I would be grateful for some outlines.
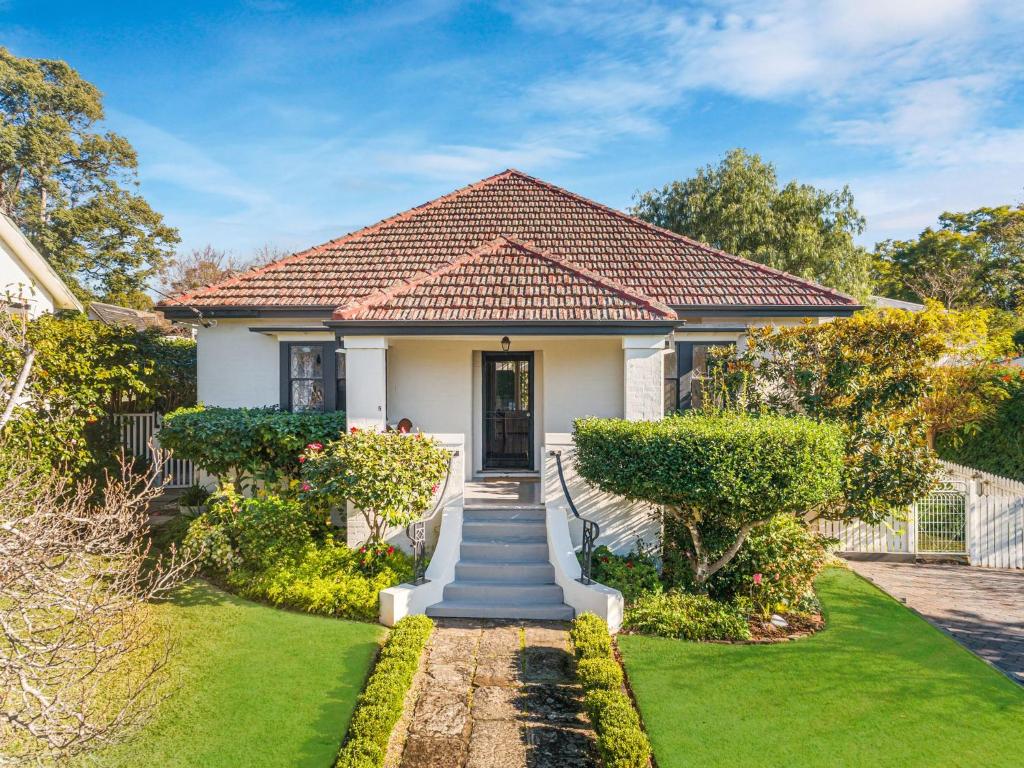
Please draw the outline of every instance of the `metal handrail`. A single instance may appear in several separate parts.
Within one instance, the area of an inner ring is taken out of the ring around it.
[[[426,524],[435,518],[442,507],[450,478],[453,459],[459,455],[459,450],[455,449],[449,453],[444,483],[434,508],[429,515],[421,518],[409,524],[406,528],[406,535],[412,544],[414,563],[414,578],[412,584],[417,586],[428,582],[425,576],[426,564],[425,552],[426,542]]]
[[[563,493],[570,509],[576,518],[583,523],[583,535],[581,549],[583,555],[582,574],[578,581],[586,585],[594,583],[591,577],[592,569],[592,557],[596,542],[600,534],[600,528],[596,522],[581,516],[572,499],[564,475],[560,450],[550,450],[548,455],[555,459],[558,474]]]

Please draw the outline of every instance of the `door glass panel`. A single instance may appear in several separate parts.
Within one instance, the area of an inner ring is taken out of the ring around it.
[[[485,401],[486,405],[484,414],[485,450],[484,465],[490,468],[530,468],[532,459],[532,416],[530,410],[531,371],[528,357],[485,357],[484,370]]]
[[[314,411],[324,411],[324,393],[322,380],[305,379],[307,380],[293,380],[291,384],[291,399],[293,412]]]
[[[308,378],[322,378],[322,364],[321,345],[304,346],[294,345],[291,349],[291,378],[295,379]]]

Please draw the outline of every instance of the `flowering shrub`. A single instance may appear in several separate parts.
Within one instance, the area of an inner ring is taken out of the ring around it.
[[[592,577],[595,581],[620,591],[628,604],[643,594],[662,592],[662,586],[654,559],[644,548],[642,542],[638,541],[637,546],[628,555],[622,556],[612,553],[608,547],[601,545],[595,549],[592,558]]]
[[[307,446],[301,457],[303,489],[325,506],[334,506],[349,502],[362,512],[369,528],[371,541],[381,541],[389,527],[409,524],[427,510],[447,471],[449,455],[435,440],[396,432],[379,432],[353,428],[333,441]]]
[[[759,614],[768,615],[777,611],[798,611],[813,604],[813,581],[827,561],[829,541],[814,533],[800,520],[793,516],[782,516],[753,531],[735,557],[706,583],[708,595],[723,601],[746,598],[745,604]],[[664,535],[665,578],[668,583],[694,590],[695,585],[689,578],[689,568],[679,562],[686,556],[684,550],[692,545],[689,534],[684,526],[667,520]],[[727,529],[723,531],[711,530],[705,536],[705,544],[715,551],[724,548],[735,534]]]

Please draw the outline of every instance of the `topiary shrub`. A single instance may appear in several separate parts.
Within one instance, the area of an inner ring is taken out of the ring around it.
[[[604,620],[592,613],[583,613],[573,621],[569,634],[574,653],[577,659],[611,657],[611,638]]]
[[[363,514],[368,526],[371,547],[380,543],[389,527],[409,524],[427,510],[447,472],[450,454],[432,438],[396,432],[380,432],[354,429],[325,445],[310,445],[303,455],[303,479],[309,495],[328,507],[350,502]]]
[[[682,553],[699,589],[734,557],[751,531],[780,515],[799,515],[824,508],[842,496],[844,476],[844,432],[837,426],[800,417],[759,416],[725,413],[691,413],[657,422],[637,422],[618,419],[582,419],[575,421],[576,465],[580,475],[606,492],[662,506],[665,516],[680,521],[691,534],[693,548]],[[718,556],[706,545],[703,533],[711,524],[734,528],[734,540]]]
[[[750,631],[744,615],[733,605],[717,601],[703,595],[691,595],[678,592],[642,596],[626,609],[623,627],[634,632],[697,641],[722,640],[744,640],[750,638]]]
[[[602,689],[607,690],[617,690],[621,688],[623,683],[623,673],[618,663],[612,657],[585,658],[577,662],[577,676],[584,690]]]
[[[239,492],[246,486],[255,486],[258,482],[275,483],[285,479],[298,477],[301,468],[300,455],[311,444],[322,444],[344,432],[346,421],[344,412],[310,413],[296,413],[282,412],[275,407],[253,408],[225,408],[200,406],[176,410],[165,417],[159,436],[161,446],[170,450],[178,457],[189,460],[202,469],[224,480],[230,480]]]

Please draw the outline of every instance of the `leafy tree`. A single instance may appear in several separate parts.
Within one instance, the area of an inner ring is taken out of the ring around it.
[[[606,492],[661,506],[665,515],[683,524],[690,535],[693,547],[684,553],[694,584],[703,591],[708,579],[733,560],[751,531],[782,515],[801,515],[822,510],[842,496],[844,436],[839,426],[802,417],[754,416],[731,412],[708,413],[692,412],[680,417],[670,417],[659,422],[639,422],[616,419],[584,418],[574,422],[574,440],[577,447],[576,468],[581,476]],[[709,547],[706,532],[723,527],[733,530],[732,539],[722,552]]]
[[[865,221],[855,207],[849,187],[830,192],[793,181],[780,187],[774,165],[742,149],[733,149],[717,164],[698,169],[694,176],[638,195],[631,213],[647,221],[711,245],[711,246],[861,297],[870,293],[870,255],[852,240],[864,230]]]
[[[962,213],[945,212],[940,216],[938,228],[927,227],[915,240],[886,240],[875,245],[874,270],[882,292],[893,297],[913,300],[936,299],[949,308],[960,309],[978,305],[1014,310],[1024,307],[1024,204],[1016,206],[985,207]]]
[[[422,434],[409,435],[397,432],[380,432],[353,429],[325,445],[309,445],[303,456],[303,478],[308,484],[311,497],[319,499],[329,506],[350,502],[363,514],[368,527],[370,545],[381,542],[390,527],[411,523],[427,510],[448,470],[449,453],[432,438],[424,438]]]
[[[153,304],[144,291],[147,280],[161,268],[179,239],[176,234],[136,191],[136,152],[124,137],[97,129],[104,117],[101,92],[63,61],[18,57],[0,46],[0,209],[16,222],[67,283],[84,299],[95,298],[144,309]]]

